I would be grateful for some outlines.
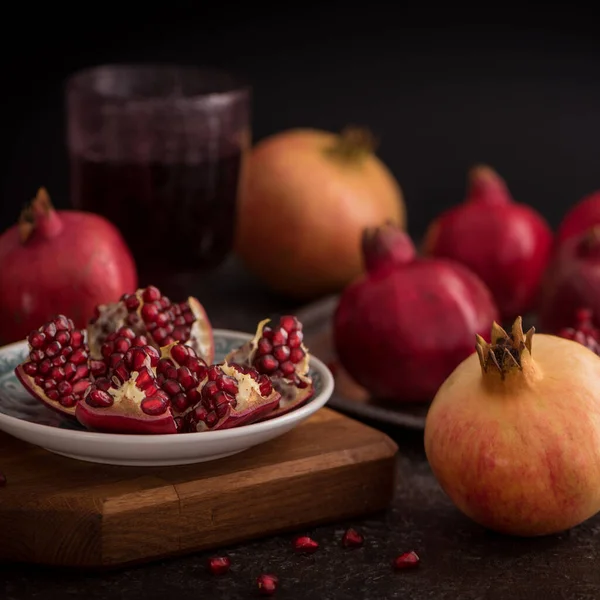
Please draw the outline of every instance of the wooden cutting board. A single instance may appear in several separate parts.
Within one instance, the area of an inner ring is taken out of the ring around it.
[[[0,433],[0,470],[6,475],[7,483],[0,491],[0,558],[46,564],[92,568],[118,566],[211,548],[286,531],[291,531],[385,509],[391,501],[394,489],[396,444],[384,434],[325,407],[300,426],[281,437],[237,455],[216,461],[176,467],[123,467],[88,463],[62,457]]]

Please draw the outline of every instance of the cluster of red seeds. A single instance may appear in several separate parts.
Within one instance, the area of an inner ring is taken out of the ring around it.
[[[121,299],[129,312],[128,321],[130,325],[136,326],[140,317],[144,323],[146,329],[159,346],[166,346],[176,341],[183,342],[189,340],[191,333],[191,328],[196,319],[188,302],[172,303],[167,296],[163,296],[159,289],[150,285],[141,292],[141,302],[136,294],[124,294]],[[137,315],[141,304],[141,311]]]
[[[270,596],[274,595],[277,590],[280,581],[276,575],[269,573],[263,573],[257,577],[256,582],[258,591],[261,595]],[[393,561],[392,566],[397,570],[403,570],[415,568],[420,564],[420,557],[413,551],[409,551],[397,556]],[[300,536],[295,538],[292,544],[294,550],[298,553],[307,554],[311,554],[317,551],[319,547],[318,542],[308,536]],[[224,575],[230,570],[231,562],[227,556],[220,557],[211,557],[208,561],[208,567],[213,575]],[[349,528],[344,534],[342,538],[342,546],[346,548],[357,548],[362,546],[364,542],[363,536],[353,528]]]
[[[82,331],[74,329],[73,321],[59,314],[56,318],[29,334],[28,339],[31,349],[28,361],[24,363],[23,370],[26,374],[34,378],[34,383],[43,389],[48,398],[59,403],[66,408],[74,407],[89,386],[89,373],[88,361],[89,349],[84,342],[84,335]]]
[[[593,314],[591,310],[587,309],[581,309],[576,312],[576,322],[574,327],[563,328],[558,335],[563,338],[575,341],[587,347],[587,348],[600,355],[600,332],[595,327],[592,320]]]
[[[282,377],[294,381],[298,387],[306,387],[306,383],[299,379],[296,373],[296,365],[304,359],[306,353],[302,347],[303,334],[302,325],[296,317],[287,315],[280,318],[279,325],[275,327],[265,326],[258,341],[253,363],[258,372],[275,377]]]

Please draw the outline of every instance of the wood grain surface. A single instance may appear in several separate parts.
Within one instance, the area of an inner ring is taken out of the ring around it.
[[[82,462],[56,455],[0,433],[0,468],[9,482],[0,491],[0,559],[89,568],[120,566],[210,548],[386,509],[392,499],[395,480],[397,445],[382,433],[325,407],[307,421],[282,437],[234,456],[211,462],[175,467],[123,467]]]

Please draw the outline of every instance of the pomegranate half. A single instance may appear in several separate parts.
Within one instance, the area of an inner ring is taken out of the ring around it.
[[[583,522],[600,510],[600,358],[581,344],[552,335],[535,334],[532,328],[524,335],[521,317],[517,317],[509,334],[494,322],[490,344],[478,336],[476,345],[477,353],[464,360],[441,386],[427,415],[425,433],[425,449],[429,463],[439,483],[457,507],[476,522],[495,531],[520,536],[536,536],[561,532]]]

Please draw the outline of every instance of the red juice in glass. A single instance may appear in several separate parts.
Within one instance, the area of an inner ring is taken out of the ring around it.
[[[68,82],[68,140],[71,174],[71,199],[74,207],[103,215],[119,227],[136,258],[142,286],[151,283],[169,287],[169,278],[197,273],[220,264],[232,250],[235,225],[237,190],[244,156],[250,144],[250,91],[227,74],[189,67],[123,65],[98,67],[75,74]]]

